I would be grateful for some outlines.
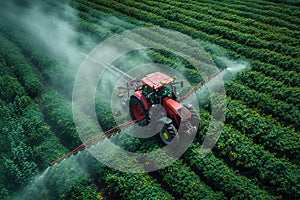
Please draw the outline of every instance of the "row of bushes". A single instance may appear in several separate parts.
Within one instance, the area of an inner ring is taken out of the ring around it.
[[[152,177],[145,173],[124,173],[119,171],[111,170],[105,174],[105,179],[107,186],[107,190],[111,193],[117,194],[123,199],[166,199],[164,200],[175,199],[169,193],[162,189],[161,185],[156,182]]]
[[[288,128],[283,128],[270,117],[261,116],[258,112],[253,109],[247,108],[242,102],[228,98],[227,103],[226,121],[231,124],[247,137],[252,138],[255,143],[262,144],[266,149],[270,151],[276,155],[276,157],[287,158],[294,163],[299,164],[300,162],[300,144],[299,137],[296,132],[292,129]]]
[[[246,86],[259,92],[268,94],[269,95],[274,98],[287,103],[292,104],[299,108],[300,105],[300,91],[298,88],[294,88],[288,87],[282,83],[275,80],[269,77],[267,77],[262,74],[258,72],[250,71],[244,71],[244,72],[238,75],[236,79],[236,81]]]
[[[38,71],[39,77],[38,77],[45,88],[53,87],[60,90],[67,94],[70,94],[70,89],[68,89],[72,87],[72,81],[70,77],[66,75],[66,74],[63,70],[64,67],[63,64],[59,63],[49,56],[46,51],[40,50],[42,49],[34,45],[33,45],[29,38],[25,37],[22,33],[22,29],[12,29],[9,25],[5,26],[0,24],[0,29],[2,34],[12,42],[20,49],[19,53],[23,54],[33,67]]]
[[[243,4],[247,5],[240,5],[231,3],[223,2],[215,2],[215,0],[213,4],[210,0],[205,0],[205,5],[209,4],[215,7],[215,9],[235,15],[241,16],[245,18],[249,18],[264,24],[269,24],[270,26],[285,27],[292,31],[299,30],[298,24],[300,20],[295,17],[298,12],[294,9],[293,5],[290,5],[286,3],[282,4],[279,6],[275,5],[270,7],[265,5],[261,6],[266,2],[251,2],[249,5],[249,2]],[[285,13],[289,13],[288,15]]]
[[[240,84],[234,82],[232,83],[228,83],[226,89],[227,87],[226,93],[233,98],[240,100],[246,103],[248,107],[253,108],[257,108],[263,113],[267,115],[272,115],[273,118],[279,121],[286,126],[293,126],[297,132],[299,130],[300,126],[299,122],[300,114],[299,110],[294,106],[272,98],[270,96],[263,93],[259,93],[256,91]]]
[[[285,83],[292,86],[296,86],[299,85],[298,81],[299,79],[297,73],[296,73],[289,71],[284,71],[276,66],[275,65],[271,65],[266,63],[260,62],[256,60],[250,59],[251,66],[252,66],[254,70],[261,71],[265,74]],[[100,7],[99,9],[103,9],[103,6],[89,2],[88,4],[89,6],[97,8]],[[234,57],[236,57],[236,54],[235,52],[230,52],[234,54],[235,54]],[[121,16],[120,13],[116,13],[115,11],[116,14]],[[131,17],[129,20],[133,20]],[[136,20],[133,21],[136,23]]]
[[[251,59],[249,60],[251,64],[251,65],[254,70],[260,71],[269,76],[271,76],[278,80],[283,82],[287,84],[292,86],[296,86],[299,85],[299,79],[297,73],[289,71],[285,71],[278,67],[274,65],[271,65],[266,63],[260,62],[256,60]],[[90,7],[102,9],[109,9],[94,3],[90,2],[83,2],[89,5]],[[128,20],[132,21],[132,19],[134,23],[137,23],[136,20],[127,16]],[[115,11],[113,12],[118,16],[122,17],[124,16],[120,14]],[[232,55],[230,56],[237,57],[237,55],[235,52],[231,52]],[[207,49],[205,49],[209,51],[211,50]],[[214,53],[216,52],[212,52],[210,53]]]
[[[38,104],[30,98],[37,98],[42,92],[42,84],[38,78],[34,73],[33,66],[39,71],[40,78],[47,84],[51,82],[58,72],[58,64],[33,45],[19,32],[1,24],[1,48],[3,48],[1,55],[1,66],[0,87],[4,89],[1,93],[1,110],[5,111],[1,118],[0,128],[2,135],[0,140],[2,156],[1,159],[1,171],[0,182],[1,188],[0,195],[0,199],[12,198],[21,199],[75,199],[79,198],[84,199],[103,199],[95,186],[84,173],[80,172],[80,166],[76,166],[76,162],[71,164],[74,169],[69,175],[65,170],[57,171],[58,166],[45,170],[50,162],[69,152],[60,142],[53,132],[49,125],[45,122],[45,118]],[[34,84],[38,82],[39,88],[38,92],[34,92],[34,88],[27,86],[30,81]],[[81,176],[74,178],[74,171]],[[68,174],[69,177],[61,176]]]
[[[217,56],[226,58],[230,58],[233,60],[241,60],[249,62],[249,64],[252,70],[262,73],[266,76],[272,77],[272,78],[285,84],[288,86],[295,87],[299,87],[300,85],[300,77],[299,73],[292,71],[286,71],[279,67],[275,65],[273,65],[263,62],[249,58],[247,59],[243,56],[242,56],[231,50],[225,49],[212,43],[208,42],[199,41],[202,45],[204,49],[212,54],[212,57]]]
[[[247,176],[252,178],[255,177],[260,180],[266,185],[274,189],[273,191],[282,195],[286,195],[292,198],[299,198],[299,188],[297,185],[297,181],[299,178],[299,168],[283,159],[279,159],[259,145],[254,144],[252,140],[232,127],[231,125],[228,124],[224,127],[216,145],[214,148],[214,152],[220,157],[222,157],[228,161],[232,166],[238,169]],[[210,119],[210,115],[206,112],[201,114],[200,137],[199,139],[204,137],[205,130],[207,130]],[[212,125],[218,127],[218,124]]]
[[[103,11],[107,15],[111,16],[111,15],[119,17],[119,18],[124,20],[122,24],[118,24],[120,27],[129,28],[131,27],[131,24],[133,24],[133,26],[144,27],[150,26],[154,25],[150,22],[146,22],[138,20],[127,15],[125,15],[120,12],[115,11],[115,10],[97,3],[96,1],[77,0],[76,2],[77,2],[78,9],[89,14],[94,17],[99,17],[99,13],[101,10],[101,15]],[[83,9],[82,6],[86,8]],[[108,18],[110,20],[111,20],[109,16]],[[128,21],[130,23],[128,25]],[[95,12],[96,14],[96,15],[94,14]]]
[[[202,181],[202,177],[200,177],[187,165],[181,159],[175,160],[169,165],[165,167],[160,166],[168,162],[169,159],[175,159],[171,156],[167,155],[167,151],[162,151],[158,156],[148,156],[147,158],[143,157],[146,160],[143,160],[146,169],[149,168],[149,163],[153,164],[153,167],[162,168],[153,174],[154,177],[162,177],[162,183],[167,184],[169,189],[176,199],[198,199],[196,198],[205,199],[224,199],[225,197],[222,191],[216,191],[212,190],[212,188]],[[153,139],[146,142],[141,140],[133,140],[136,147],[131,150],[137,152],[154,152],[162,148],[157,144],[162,143],[160,139],[152,138]],[[228,191],[224,191],[225,194]]]
[[[194,11],[198,11],[209,15],[214,18],[220,19],[226,21],[233,22],[238,25],[238,23],[241,27],[240,31],[246,33],[252,34],[253,33],[262,39],[269,41],[276,41],[284,43],[287,42],[292,46],[297,46],[297,40],[293,37],[295,37],[295,33],[293,30],[285,29],[284,30],[279,27],[273,26],[267,23],[263,23],[248,17],[244,17],[242,11],[242,15],[239,15],[240,10],[232,9],[229,3],[227,7],[218,5],[219,2],[209,3],[199,2],[195,1],[191,1],[183,4],[172,0],[168,0],[167,2],[177,6],[182,7],[186,9],[190,9]],[[238,28],[238,26],[232,26],[232,28]],[[260,31],[263,30],[264,34]],[[287,15],[282,15],[285,16]]]
[[[180,159],[175,161],[170,165],[157,171],[153,174],[155,178],[157,177],[162,177],[162,183],[166,184],[171,192],[177,198],[189,199],[198,198],[210,198],[215,199],[224,198],[223,194],[219,192],[213,192],[209,186],[210,186],[216,190],[221,190],[227,197],[241,199],[239,198],[253,199],[251,198],[274,199],[276,198],[270,195],[264,190],[258,187],[255,182],[240,174],[233,170],[221,160],[211,156],[203,158],[200,158],[199,144],[197,143],[192,145],[189,149],[183,156],[184,160],[191,164],[192,169],[188,166]],[[160,148],[158,145],[159,140],[152,139],[147,141],[143,140],[127,138],[131,136],[126,136],[126,132],[120,132],[119,140],[123,146],[130,146],[130,151],[137,152],[151,152]],[[149,167],[147,163],[151,163],[158,167],[166,162],[170,157],[166,155],[161,155],[158,157],[146,157],[144,161],[145,168]],[[193,170],[197,171],[198,175],[193,172]],[[205,128],[201,128],[205,133]],[[128,132],[133,131],[129,129]]]
[[[1,188],[0,198],[3,199],[7,198],[14,192],[19,193],[18,190],[25,186],[37,176],[39,172],[47,167],[49,162],[66,153],[67,151],[59,142],[50,128],[49,125],[44,122],[44,117],[39,108],[38,104],[28,97],[23,87],[21,86],[16,78],[7,74],[0,77],[0,84],[1,88],[6,88],[0,94],[0,109],[2,114],[0,117],[0,126],[1,136],[0,140],[2,156],[1,154],[0,185],[4,184]]]
[[[165,65],[173,67],[183,74],[183,75],[195,85],[200,82],[201,82],[202,79],[199,73],[197,70],[191,69],[187,69],[182,66],[179,66],[178,62],[178,58],[180,61],[180,57],[179,57],[175,55],[166,55],[165,56],[166,52],[159,52],[151,50],[149,50],[148,54],[153,61],[157,63],[165,64]],[[124,61],[122,59],[121,61],[117,61],[113,64],[121,68],[123,67],[124,69],[124,66],[119,66],[118,62],[121,65],[125,65]],[[185,62],[184,65],[188,65],[185,60],[181,60],[180,62]],[[93,20],[92,18],[87,16],[87,18],[90,18],[89,22],[92,22]],[[86,9],[84,10],[88,10],[88,11],[90,10]],[[145,41],[145,39],[142,40]]]
[[[154,8],[160,8],[164,10],[172,10],[172,12],[177,14],[170,15],[168,12],[162,13],[163,15],[168,16],[167,18],[171,20],[178,19],[180,22],[179,18],[188,17],[197,20],[198,24],[203,24],[203,26],[199,26],[198,30],[202,30],[208,33],[216,33],[224,38],[238,42],[250,47],[262,49],[271,49],[276,52],[287,56],[298,57],[299,53],[295,47],[288,46],[279,42],[275,41],[271,41],[262,39],[252,31],[249,33],[240,30],[248,29],[249,26],[244,26],[240,24],[236,24],[230,21],[226,20],[226,21],[215,18],[207,15],[201,12],[196,7],[196,10],[191,9],[187,9],[182,6],[180,7],[173,5],[173,1],[168,4],[164,4],[163,2],[154,2],[148,1],[143,5],[148,5]],[[219,27],[219,29],[214,29],[211,27]],[[190,24],[191,27],[195,27],[194,24]],[[153,11],[154,13],[158,13],[154,10]],[[208,29],[204,29],[205,26]],[[258,30],[255,31],[258,32]]]
[[[276,199],[276,197],[272,196],[265,191],[261,189],[252,181],[246,177],[238,173],[229,167],[221,160],[215,157],[213,153],[208,154],[205,158],[200,158],[200,145],[195,143],[190,148],[184,155],[184,159],[188,161],[189,165],[199,174],[205,178],[207,182],[211,183],[214,187],[222,190],[228,197],[236,199]]]
[[[288,56],[285,56],[275,52],[270,49],[259,49],[244,45],[245,41],[248,41],[248,39],[243,38],[242,34],[236,34],[235,31],[229,30],[223,27],[211,25],[209,25],[205,22],[200,23],[196,20],[190,17],[184,15],[178,14],[178,19],[173,19],[173,14],[165,10],[160,9],[159,7],[155,8],[136,2],[132,2],[128,1],[126,2],[121,2],[111,3],[101,2],[101,4],[105,4],[107,6],[112,7],[117,10],[121,10],[126,13],[135,17],[142,20],[150,21],[161,26],[177,30],[187,34],[195,38],[199,37],[203,39],[207,39],[212,42],[220,45],[224,47],[235,51],[240,54],[245,56],[248,58],[254,58],[261,61],[266,62],[277,65],[286,70],[290,70],[294,71],[299,72],[300,69],[297,60],[292,58]],[[241,38],[241,43],[237,43],[238,38]],[[135,12],[132,12],[134,8]],[[229,38],[231,36],[235,37]]]
[[[93,4],[92,2],[84,1],[80,0],[82,1],[77,1],[75,5],[74,5],[79,11],[79,17],[80,17],[90,22],[90,23],[94,23],[100,25],[104,25],[106,29],[113,30],[118,30],[117,33],[122,31],[123,30],[131,29],[136,27],[136,25],[130,23],[117,18],[111,14],[110,13],[106,13],[102,11],[103,9],[104,8],[99,5]],[[99,7],[101,9],[96,9],[95,7]],[[83,4],[86,3],[87,5]]]
[[[36,96],[40,95],[42,89],[42,85],[40,81],[32,68],[28,63],[28,62],[19,49],[10,41],[1,34],[0,35],[0,41],[1,55],[4,61],[5,61],[5,65],[9,67],[14,75],[20,82],[29,96],[33,98],[38,97]]]

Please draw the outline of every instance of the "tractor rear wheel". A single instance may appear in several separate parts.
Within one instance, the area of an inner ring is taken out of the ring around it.
[[[160,137],[163,142],[168,145],[169,144],[174,140],[176,141],[174,142],[178,142],[179,138],[178,133],[176,129],[173,124],[165,124],[161,131],[160,132]]]
[[[141,100],[135,96],[131,96],[130,98],[129,105],[129,110],[130,116],[132,120],[136,120],[139,121],[137,125],[144,126],[148,125],[150,120],[149,119],[149,115],[145,108],[145,107]]]

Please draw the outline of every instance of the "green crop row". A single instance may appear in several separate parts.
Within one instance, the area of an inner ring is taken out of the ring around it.
[[[129,16],[127,15],[122,14],[122,12],[119,12],[115,10],[97,3],[96,1],[78,0],[75,1],[79,4],[79,9],[95,17],[98,16],[99,16],[99,11],[106,13],[109,17],[108,16],[108,20],[111,15],[113,16],[120,17],[118,18],[123,19],[125,20],[121,22],[122,25],[120,26],[130,26],[127,28],[130,28],[132,26],[126,22],[129,22],[135,26],[142,27],[152,26],[153,24],[150,22],[148,23]],[[88,7],[85,9],[81,9],[81,5],[82,6]],[[94,16],[94,13],[96,13],[96,16]],[[119,19],[118,21],[118,23],[120,23]],[[119,25],[121,24],[116,24]]]
[[[206,0],[201,2],[207,3],[219,10],[224,12],[228,12],[233,15],[236,15],[241,16],[245,18],[249,18],[262,23],[267,24],[274,26],[281,27],[285,27],[293,31],[294,30],[299,31],[299,27],[296,25],[299,24],[299,20],[297,18],[288,16],[289,15],[285,15],[285,11],[280,11],[279,13],[280,17],[272,12],[273,9],[268,9],[268,7],[264,9],[256,9],[248,5],[251,5],[254,3],[251,3],[246,6],[236,4],[232,3],[215,1],[213,3],[209,0]],[[288,10],[286,11],[292,13],[294,10],[292,6],[286,5],[289,8],[285,9]],[[295,11],[294,14],[298,13],[298,11]],[[266,12],[266,10],[269,11],[271,10],[271,12]],[[269,17],[266,15],[271,14]],[[264,6],[259,5],[263,8]]]
[[[283,195],[287,195],[291,198],[296,198],[300,196],[299,189],[299,184],[297,187],[297,181],[300,177],[299,168],[283,159],[274,158],[274,155],[265,150],[261,145],[254,144],[252,140],[235,129],[230,125],[227,124],[223,129],[221,134],[215,147],[214,146],[214,151],[218,156],[223,157],[232,165],[239,169],[247,176],[252,177],[254,176],[272,188],[278,193]],[[207,129],[210,119],[210,117],[206,111],[200,117],[202,116],[201,120],[200,135],[201,138],[205,136],[204,134]]]
[[[199,13],[200,11],[205,17],[209,17],[209,21],[213,20],[214,21],[218,21],[222,22],[226,26],[230,28],[238,30],[244,33],[253,34],[262,40],[279,42],[282,43],[286,43],[292,46],[298,46],[298,41],[294,37],[295,32],[286,30],[284,31],[278,28],[276,28],[267,24],[258,23],[257,21],[235,15],[229,14],[223,11],[219,11],[215,10],[215,6],[211,6],[206,4],[200,6],[195,3],[183,3],[172,0],[164,1],[171,5],[176,5],[176,6],[187,10],[191,10]],[[293,36],[289,36],[290,33]]]
[[[51,126],[55,131],[56,129],[57,137],[62,141],[60,142],[70,150],[72,150],[76,148],[76,147],[80,145],[80,141],[74,124],[72,113],[71,103],[67,101],[64,97],[58,93],[54,91],[50,91],[42,95],[41,104],[42,102],[43,107],[43,111],[45,115],[49,121]]]
[[[167,11],[163,11],[158,8],[153,8],[136,3],[127,1],[122,3],[101,1],[100,3],[107,6],[119,11],[125,13],[138,19],[146,21],[150,21],[158,25],[169,28],[177,30],[187,34],[195,38],[205,39],[237,52],[238,53],[248,58],[253,58],[259,60],[263,62],[268,62],[279,66],[284,69],[298,72],[300,69],[298,65],[296,60],[285,56],[280,55],[270,50],[264,49],[262,50],[244,46],[244,45],[222,38],[218,35],[218,31],[226,33],[225,29],[216,30],[219,27],[211,27],[213,28],[208,30],[204,23],[197,23],[194,19],[184,16],[180,17],[176,20],[168,19],[173,17]],[[201,32],[205,30],[207,32]],[[136,6],[137,8],[133,7]],[[198,27],[201,26],[202,28]],[[217,32],[212,31],[214,30]]]
[[[32,192],[34,196],[39,199],[48,199],[52,200],[57,199],[94,199],[103,200],[105,199],[99,191],[98,187],[89,177],[84,168],[83,168],[75,157],[71,157],[73,158],[69,158],[62,163],[55,164],[45,173],[44,178],[42,184],[35,184],[33,188],[29,188],[29,195],[22,198],[23,199],[31,199],[30,190],[34,190]]]
[[[260,71],[269,76],[271,76],[280,81],[282,81],[287,84],[293,86],[297,86],[299,81],[297,80],[299,80],[296,73],[294,72],[288,71],[284,71],[280,68],[276,66],[250,59],[251,60],[250,62],[252,66],[253,69],[256,70]],[[89,2],[89,6],[101,9],[104,9],[100,5]],[[121,17],[124,17],[115,11],[114,13],[115,13]],[[133,18],[127,17],[127,19],[131,21],[132,19]],[[234,52],[231,53],[236,57],[236,53]],[[136,23],[136,20],[133,21]],[[215,52],[210,52],[213,53]]]
[[[267,76],[271,77],[278,81],[282,82],[288,86],[295,87],[299,87],[300,85],[300,74],[293,71],[286,71],[282,69],[275,65],[273,65],[249,58],[247,59],[243,56],[242,56],[231,50],[225,49],[209,42],[204,42],[200,41],[201,44],[205,50],[212,54],[212,58],[215,55],[221,57],[227,58],[231,58],[233,60],[241,60],[249,62],[250,66],[252,70],[260,72]]]
[[[162,177],[162,182],[168,185],[168,187],[176,199],[198,199],[196,198],[205,199],[224,199],[225,197],[223,193],[214,191],[202,181],[200,177],[192,171],[190,167],[183,163],[182,159],[178,159],[168,166],[162,168],[157,171],[157,176]],[[134,147],[130,150],[138,153],[145,152],[153,152],[161,148],[159,146],[157,143],[162,141],[160,140],[156,140],[152,137],[152,141],[147,141],[147,142],[135,139],[130,141],[134,144]],[[149,168],[147,163],[152,163],[155,167],[160,168],[160,165],[167,161],[170,157],[163,153],[167,152],[162,152],[157,156],[150,156],[144,159],[145,164],[144,165],[145,169]],[[122,144],[128,145],[128,139]],[[125,134],[123,132],[119,134]],[[128,130],[129,132],[132,130]],[[122,138],[122,136],[119,137]]]
[[[0,87],[2,90],[0,94],[0,108],[1,112],[0,121],[0,130],[1,134],[0,143],[1,157],[0,162],[1,166],[0,173],[0,182],[6,184],[1,186],[0,199],[7,199],[12,193],[17,192],[13,195],[24,195],[19,199],[24,199],[25,192],[19,194],[18,190],[22,188],[38,174],[40,170],[45,169],[53,159],[66,153],[67,151],[59,142],[51,130],[49,125],[44,120],[44,116],[41,112],[37,103],[35,102],[27,96],[25,91],[16,78],[11,76],[12,74],[8,72],[0,76]],[[26,192],[31,192],[30,190]]]
[[[299,15],[296,14],[299,14],[299,11],[297,11],[293,10],[296,1],[294,0],[283,1],[279,0],[278,1],[270,0],[265,1],[263,0],[254,0],[253,2],[252,0],[251,6],[258,9],[261,14],[264,14],[263,9],[264,11],[264,8],[268,9],[266,13],[265,11],[265,15],[277,17],[282,19],[285,18],[286,18],[285,22],[286,20],[288,22],[292,20],[290,17],[294,17]],[[247,5],[246,3],[240,0],[238,2],[238,3],[243,5]],[[293,19],[296,21],[295,24],[298,24],[297,19]],[[284,13],[287,15],[282,15],[282,13]]]
[[[57,88],[63,88],[66,84],[66,79],[63,84],[62,82],[61,84],[62,77],[60,76],[62,72],[57,63],[52,59],[47,56],[46,53],[40,50],[34,46],[21,34],[21,29],[19,33],[19,31],[15,31],[7,27],[1,26],[1,31],[5,36],[6,37],[16,45],[18,46],[27,59],[29,59],[32,64],[36,67],[39,72],[40,77],[39,77],[42,83],[45,84],[53,83]]]
[[[107,172],[105,176],[105,180],[107,185],[107,190],[111,193],[118,194],[123,199],[166,199],[164,200],[174,199],[170,194],[162,189],[160,185],[151,178],[152,177],[145,173],[123,173],[119,171],[114,171],[110,170],[112,171]]]
[[[163,177],[163,181],[167,183],[174,193],[181,196],[181,199],[198,199],[196,198],[205,199],[224,199],[225,197],[223,193],[219,192],[215,192],[208,186],[204,184],[197,174],[190,169],[190,167],[185,164],[180,160],[174,162],[169,166],[158,171],[158,174]]]
[[[136,28],[137,26],[126,21],[124,21],[115,17],[115,16],[110,13],[106,13],[102,11],[103,9],[104,8],[99,5],[91,3],[93,2],[84,1],[80,1],[78,0],[75,6],[79,11],[79,16],[81,15],[85,15],[85,19],[88,21],[95,23],[102,26],[104,25],[106,29],[120,30],[118,29],[122,30]],[[119,31],[112,31],[115,32],[121,32]],[[98,7],[100,9],[94,9]],[[90,20],[87,19],[90,18]],[[89,15],[90,17],[87,16]]]
[[[287,1],[283,0],[268,0],[264,3],[267,3],[275,6],[278,5],[282,6],[282,8],[286,8],[286,6],[298,6],[300,5],[298,1],[296,0],[285,0]],[[295,13],[297,14],[300,12],[295,12],[293,15],[298,16],[296,15],[295,14]],[[258,1],[261,2],[261,1],[262,0]],[[290,12],[289,14],[291,15]]]
[[[252,138],[255,143],[262,144],[265,148],[269,150],[273,153],[278,157],[286,157],[290,160],[295,163],[300,163],[300,144],[299,135],[290,129],[281,127],[280,124],[276,124],[272,118],[262,116],[257,112],[253,109],[247,108],[242,102],[230,99],[228,99],[227,104],[226,121],[231,124],[238,129],[238,130],[249,138]]]
[[[127,1],[126,3],[122,2],[126,5],[140,9],[149,12],[158,16],[161,16],[170,21],[174,21],[179,22],[189,27],[197,29],[205,32],[211,35],[216,35],[221,37],[224,39],[230,40],[240,44],[243,44],[243,48],[249,49],[251,51],[257,51],[257,48],[261,48],[260,51],[261,55],[266,53],[269,57],[269,62],[274,64],[278,64],[282,67],[288,70],[294,70],[298,72],[300,69],[297,60],[292,58],[288,56],[281,55],[280,53],[273,52],[273,49],[267,48],[263,48],[259,46],[254,46],[258,44],[258,41],[255,39],[250,37],[250,35],[244,36],[244,35],[232,30],[225,27],[220,26],[213,24],[208,23],[210,22],[198,21],[192,17],[188,17],[185,15],[176,13],[176,18],[173,13],[168,12],[169,9],[165,10],[159,7],[153,7],[149,6],[144,3],[140,3]],[[258,59],[266,59],[260,56]],[[246,53],[248,51],[244,51],[240,54]],[[164,26],[164,24],[159,24]]]
[[[267,41],[262,39],[252,31],[249,33],[242,31],[248,28],[244,27],[240,24],[237,24],[230,21],[220,20],[202,13],[197,9],[197,11],[193,11],[193,9],[185,9],[184,7],[180,7],[174,6],[171,2],[171,5],[160,2],[152,1],[148,1],[144,4],[156,8],[160,8],[164,10],[172,10],[173,13],[177,13],[172,15],[167,12],[162,14],[166,16],[172,16],[167,18],[172,19],[170,20],[183,18],[183,16],[189,17],[198,21],[198,24],[204,24],[197,29],[201,30],[205,30],[204,25],[210,32],[208,33],[217,33],[224,38],[228,39],[233,40],[239,43],[243,43],[246,46],[262,49],[270,49],[284,55],[294,57],[299,57],[299,53],[295,47],[291,47],[276,41]],[[220,29],[214,31],[212,27],[220,27]]]
[[[237,76],[236,81],[243,84],[244,85],[259,92],[265,93],[269,95],[274,98],[290,104],[294,104],[295,106],[299,108],[300,104],[300,89],[296,88],[286,87],[283,83],[275,81],[274,79],[265,76],[258,72],[248,71],[246,71]]]
[[[300,85],[300,77],[299,73],[292,71],[286,71],[280,68],[275,65],[271,65],[266,63],[253,60],[250,60],[251,65],[253,70],[260,72],[261,72],[267,76],[270,76],[277,80],[282,82],[288,86],[295,87],[299,87]]]
[[[184,159],[188,161],[190,165],[195,171],[206,179],[206,181],[210,183],[215,187],[222,190],[229,198],[236,199],[276,199],[275,197],[270,195],[265,191],[261,189],[253,182],[246,177],[237,173],[237,172],[232,169],[225,164],[221,160],[217,158],[211,153],[204,158],[200,158],[199,151],[200,153],[200,149],[195,142],[190,148],[184,155]]]
[[[175,161],[170,165],[157,171],[157,176],[162,177],[162,182],[168,185],[175,197],[183,199],[193,199],[197,198],[214,199],[222,199],[225,197],[220,193],[213,192],[208,186],[204,185],[202,179],[204,179],[206,184],[211,186],[216,190],[221,190],[225,193],[227,197],[237,199],[244,198],[249,199],[253,198],[268,199],[274,199],[275,197],[271,196],[265,191],[261,189],[253,182],[245,176],[240,175],[231,169],[222,161],[214,157],[210,162],[203,162],[203,160],[207,160],[207,157],[200,160],[199,154],[191,159],[188,152],[193,151],[193,149],[197,149],[196,145],[192,145],[188,151],[183,157],[189,162],[193,162],[193,160],[197,163],[198,167],[194,167],[193,163],[191,167],[195,168],[197,172],[201,175],[200,179],[187,165],[183,164],[181,159]],[[118,136],[123,145],[127,146],[131,146],[130,151],[146,152],[156,151],[159,148],[157,144],[158,140],[154,140],[151,142],[142,142],[136,139],[134,140],[123,139],[127,137],[125,132],[121,132],[119,136]],[[159,157],[147,157],[145,161],[145,167],[147,167],[147,162],[153,163],[154,165],[159,166],[161,161],[163,164],[169,157],[164,158],[164,154]],[[126,131],[130,131],[130,129]]]
[[[189,7],[194,10],[199,8],[203,13],[207,13],[217,18],[222,18],[220,19],[228,20],[239,23],[243,24],[243,25],[256,28],[260,30],[266,31],[266,35],[264,37],[262,33],[257,32],[257,34],[260,34],[262,38],[263,37],[267,39],[268,38],[272,40],[281,40],[285,38],[289,41],[293,41],[291,46],[297,45],[298,43],[294,38],[296,33],[292,30],[286,29],[283,30],[282,28],[271,25],[268,23],[264,23],[251,18],[248,16],[244,16],[245,13],[239,10],[233,9],[230,4],[222,6],[218,5],[218,2],[210,3],[212,2],[203,2],[191,1],[187,4],[182,4],[172,1],[174,4],[184,6],[182,7],[187,8]],[[274,33],[275,35],[279,34],[281,38],[274,38]],[[206,10],[204,9],[202,8],[206,8]],[[283,15],[283,17],[285,16],[287,15]]]
[[[299,110],[294,106],[272,98],[268,95],[261,93],[256,92],[258,91],[253,90],[246,86],[234,82],[232,83],[228,83],[226,93],[233,98],[240,100],[246,103],[248,107],[253,108],[257,108],[263,113],[267,115],[272,115],[273,118],[279,121],[286,126],[293,126],[297,132],[300,127],[299,121],[300,115]]]
[[[28,63],[26,59],[23,55],[21,51],[10,41],[1,34],[0,37],[0,43],[1,55],[4,61],[5,61],[5,65],[9,67],[10,68],[12,72],[20,82],[30,97],[34,98],[38,96],[41,92],[42,88],[42,86],[37,76],[30,65]]]
[[[179,66],[175,61],[179,58],[174,58],[177,56],[173,55],[165,55],[168,57],[165,57],[163,52],[159,53],[152,50],[151,51],[150,49],[148,54],[151,58],[154,61],[158,63],[166,64],[169,66],[175,67],[178,70],[185,75],[186,78],[190,80],[195,84],[199,83],[202,80],[201,77],[198,77],[200,74],[196,71],[193,69],[186,69],[181,66]],[[116,66],[123,68],[117,63],[124,64],[124,61],[119,61],[121,62],[115,62],[114,66],[115,65],[118,65]],[[145,38],[140,38],[139,41],[143,40],[143,41],[147,42]],[[155,34],[158,34],[154,32],[153,33],[155,38]],[[151,44],[151,40],[147,43]],[[89,17],[90,16],[87,16],[87,21]],[[166,38],[169,40],[171,39]],[[173,65],[175,64],[176,66]],[[187,64],[186,62],[185,64]]]

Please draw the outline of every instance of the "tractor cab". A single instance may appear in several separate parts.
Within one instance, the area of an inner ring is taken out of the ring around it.
[[[173,82],[174,84],[174,79],[173,79],[166,75],[160,72],[156,72],[147,75],[141,80],[143,84],[142,88],[142,92],[145,96],[147,100],[151,105],[156,104],[161,104],[162,106],[163,100],[166,97],[173,99],[176,98],[171,88],[172,84]]]

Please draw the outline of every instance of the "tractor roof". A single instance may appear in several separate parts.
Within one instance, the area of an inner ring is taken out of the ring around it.
[[[171,84],[173,81],[173,79],[166,75],[160,72],[155,72],[150,74],[149,74],[145,76],[145,77],[141,79],[142,83],[153,89],[159,89],[165,86],[166,85]]]

